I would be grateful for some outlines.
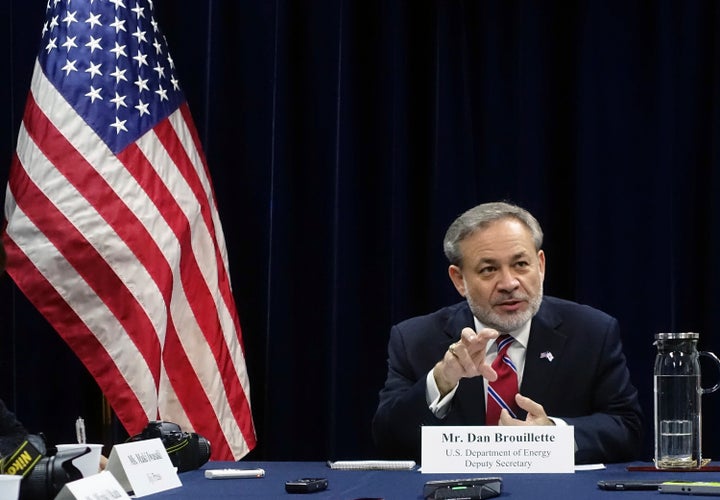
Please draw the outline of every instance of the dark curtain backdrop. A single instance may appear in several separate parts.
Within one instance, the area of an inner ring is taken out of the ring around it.
[[[375,457],[369,426],[386,372],[386,344],[392,323],[460,300],[448,279],[441,243],[446,227],[460,212],[480,202],[507,198],[534,211],[546,231],[547,273],[544,291],[598,307],[620,319],[628,361],[647,416],[644,459],[652,457],[652,410],[653,334],[663,331],[699,331],[701,349],[720,352],[720,202],[716,196],[720,183],[720,6],[719,2],[608,0],[570,2],[338,0],[296,1],[216,0],[200,2],[154,1],[158,20],[167,38],[208,157],[228,246],[234,291],[242,324],[259,445],[251,458],[278,460],[314,460]],[[44,430],[55,442],[71,439],[74,419],[83,414],[90,423],[89,439],[111,442],[122,437],[122,430],[102,426],[102,397],[82,365],[6,277],[1,280],[0,394],[32,431]],[[8,0],[1,5],[4,78],[0,79],[2,186],[7,177],[44,18],[45,0]],[[713,425],[720,417],[720,393],[704,397],[705,455],[718,458],[720,442]],[[705,366],[705,386],[719,378],[711,366]]]

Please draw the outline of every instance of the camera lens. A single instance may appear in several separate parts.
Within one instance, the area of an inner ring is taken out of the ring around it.
[[[82,473],[73,465],[72,460],[91,451],[87,447],[84,451],[72,450],[58,451],[55,455],[43,458],[37,463],[28,476],[22,480],[20,490],[20,500],[44,500],[54,498],[66,483],[82,478]]]

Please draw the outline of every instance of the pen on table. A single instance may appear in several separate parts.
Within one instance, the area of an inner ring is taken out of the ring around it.
[[[86,444],[86,437],[84,420],[82,417],[78,417],[75,424],[77,441],[80,444]]]

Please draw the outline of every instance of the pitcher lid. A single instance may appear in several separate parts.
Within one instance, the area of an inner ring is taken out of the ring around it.
[[[693,332],[674,332],[670,333],[655,333],[655,340],[667,340],[684,339],[697,340],[699,337],[699,333]]]

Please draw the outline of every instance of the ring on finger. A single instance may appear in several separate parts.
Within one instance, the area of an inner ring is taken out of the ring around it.
[[[455,344],[451,344],[448,349],[448,350],[453,356],[457,357],[457,352],[456,354],[455,349],[456,345]]]

